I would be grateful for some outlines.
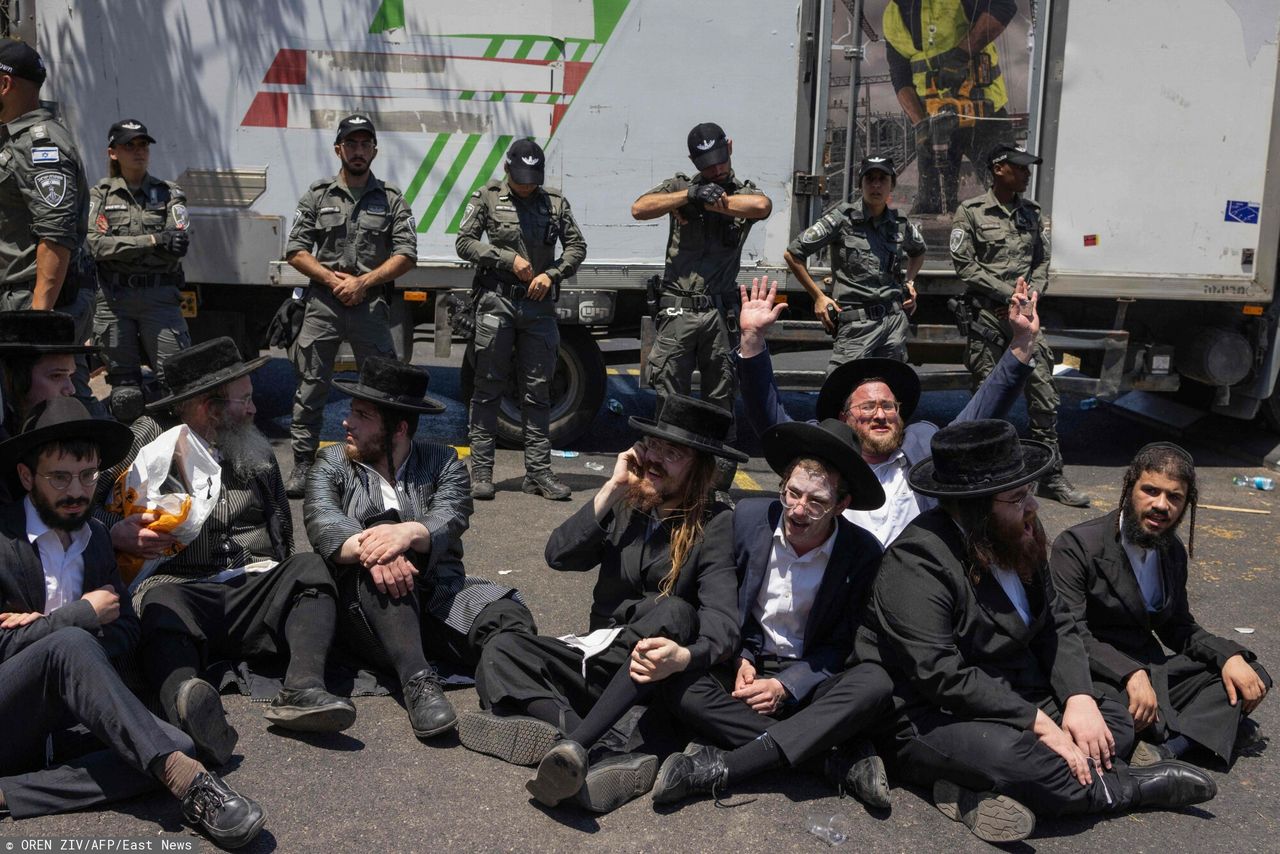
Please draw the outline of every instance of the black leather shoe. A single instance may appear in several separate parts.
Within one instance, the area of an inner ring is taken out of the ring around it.
[[[471,495],[474,500],[493,500],[495,496],[495,489],[492,479],[492,469],[476,467],[471,471]]]
[[[301,456],[295,455],[294,467],[286,484],[287,498],[304,498],[307,477],[314,464],[314,456]]]
[[[1214,798],[1217,793],[1217,786],[1213,779],[1200,769],[1187,763],[1175,760],[1166,760],[1144,767],[1130,767],[1131,806],[1135,808],[1176,809],[1206,802]]]
[[[655,805],[675,803],[695,794],[710,794],[717,799],[720,791],[727,786],[728,770],[724,761],[725,751],[707,745],[691,744],[682,753],[669,756],[661,765],[653,789],[653,801]]]
[[[597,760],[593,757],[585,776],[583,784],[573,799],[577,805],[590,812],[601,814],[610,812],[650,791],[654,782],[658,765],[656,756],[642,753],[608,754]]]
[[[936,807],[948,818],[965,824],[975,836],[987,842],[998,843],[1014,842],[1024,839],[1034,831],[1035,816],[1029,808],[1014,799],[992,792],[981,792],[965,788],[947,780],[939,780],[934,783],[933,798]]]
[[[421,671],[410,678],[403,688],[404,699],[414,734],[419,738],[428,738],[450,731],[456,727],[458,718],[454,709],[444,693],[439,677],[434,669],[429,668]]]
[[[557,478],[550,470],[525,475],[522,485],[522,492],[530,494],[536,494],[551,500],[561,501],[570,499],[572,495],[571,489]]]
[[[1139,768],[1148,767],[1159,762],[1177,759],[1176,754],[1166,746],[1139,741],[1129,761],[1130,768]]]
[[[201,758],[210,764],[217,766],[226,764],[231,757],[238,740],[238,733],[228,721],[218,692],[209,682],[194,678],[185,681],[179,687],[175,702],[179,727],[191,737]]]
[[[459,740],[465,748],[498,758],[508,763],[529,766],[538,764],[560,737],[559,731],[552,725],[536,718],[518,715],[500,716],[486,710],[464,713],[459,719],[458,728]]]
[[[560,802],[577,794],[586,778],[588,761],[587,752],[580,743],[567,739],[563,739],[554,744],[539,763],[536,777],[526,784],[526,788],[540,804],[551,807],[557,806]]]
[[[356,708],[349,699],[336,696],[320,688],[306,688],[300,689],[284,687],[273,700],[263,714],[270,723],[292,730],[311,732],[339,732],[351,726],[356,718]]]
[[[1084,508],[1090,506],[1091,500],[1088,495],[1077,488],[1066,478],[1065,474],[1059,472],[1050,475],[1039,481],[1036,491],[1037,496],[1051,499],[1067,506]]]
[[[835,785],[842,795],[847,791],[864,804],[877,809],[887,809],[891,807],[891,799],[885,766],[872,744],[865,740],[859,740],[843,746],[828,755],[824,767],[824,775],[828,781]]]
[[[215,774],[206,771],[199,774],[181,800],[182,813],[187,821],[206,835],[220,847],[232,850],[246,845],[262,830],[267,814],[257,802],[237,793]]]

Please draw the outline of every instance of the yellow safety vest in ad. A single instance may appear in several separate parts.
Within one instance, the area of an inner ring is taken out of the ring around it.
[[[920,0],[922,47],[917,47],[896,3],[891,0],[886,7],[883,18],[885,37],[896,50],[910,61],[916,93],[923,97],[928,91],[926,77],[929,67],[927,60],[944,53],[960,44],[971,29],[961,0]],[[992,42],[981,51],[988,56],[993,72],[993,83],[971,93],[972,98],[990,100],[995,111],[1007,106],[1008,98],[1003,75],[999,72],[998,53]]]

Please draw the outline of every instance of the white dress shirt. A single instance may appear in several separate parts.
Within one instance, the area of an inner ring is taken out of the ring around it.
[[[786,541],[784,530],[785,519],[779,522],[773,537],[765,576],[751,612],[764,631],[764,651],[789,660],[804,656],[804,632],[833,548],[838,528],[834,526],[831,534],[824,543],[801,556],[796,553]]]
[[[998,581],[1025,624],[1030,625],[1031,619],[1029,599],[1024,584],[1016,572],[999,567],[993,565],[992,570],[995,577]]]
[[[24,499],[27,538],[36,546],[44,573],[46,593],[45,610],[46,615],[63,606],[81,598],[83,594],[84,572],[83,553],[91,537],[91,530],[87,523],[71,533],[70,547],[64,550],[58,532],[48,527],[40,517],[29,496]]]
[[[1159,554],[1155,549],[1144,549],[1128,541],[1123,532],[1123,520],[1121,526],[1121,541],[1137,580],[1148,612],[1156,612],[1161,608],[1164,602],[1163,580],[1160,569]]]
[[[846,510],[843,515],[850,521],[872,533],[885,549],[919,513],[936,505],[936,499],[917,495],[908,484],[908,472],[913,464],[931,455],[930,440],[939,429],[930,422],[921,421],[910,424],[905,429],[902,446],[884,462],[870,466],[885,493],[885,503],[878,509],[869,511]]]
[[[376,480],[382,497],[384,510],[392,510],[401,511],[400,499],[395,486],[388,482],[376,469],[362,462],[356,463],[369,472]],[[408,455],[399,468],[396,475],[398,483],[403,483],[404,476],[408,459]]]

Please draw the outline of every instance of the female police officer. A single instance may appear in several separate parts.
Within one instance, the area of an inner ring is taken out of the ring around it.
[[[98,265],[101,288],[94,317],[94,337],[108,370],[112,411],[123,420],[132,420],[125,414],[141,406],[141,354],[156,371],[166,357],[190,345],[189,333],[180,308],[180,289],[184,282],[181,261],[189,246],[189,222],[185,194],[177,185],[148,175],[149,147],[155,141],[137,120],[120,120],[111,126],[108,137],[109,176],[94,186],[90,196],[88,244]]]

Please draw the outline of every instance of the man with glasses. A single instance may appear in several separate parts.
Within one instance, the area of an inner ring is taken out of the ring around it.
[[[294,399],[291,433],[294,467],[286,485],[288,497],[301,498],[304,494],[307,473],[313,464],[334,365],[341,343],[350,343],[358,367],[368,355],[396,356],[391,330],[390,302],[394,297],[394,280],[412,269],[418,255],[415,221],[400,189],[373,176],[370,167],[377,154],[376,132],[369,116],[356,114],[341,120],[333,149],[342,164],[337,176],[314,182],[298,203],[285,252],[287,262],[310,281],[301,329],[289,352],[300,381]]]
[[[892,359],[866,358],[847,362],[830,373],[819,391],[816,407],[817,419],[838,418],[854,430],[864,461],[869,465],[886,493],[885,504],[873,510],[845,510],[846,518],[874,534],[885,547],[919,514],[937,505],[933,498],[912,491],[906,475],[911,465],[928,456],[930,439],[939,428],[930,422],[908,422],[921,396],[920,378],[909,365]],[[776,283],[756,279],[750,292],[742,286],[741,341],[737,363],[746,415],[761,436],[772,426],[793,420],[780,401],[765,336],[786,306],[776,302]],[[1015,334],[998,364],[953,422],[1002,417],[1016,401],[1023,383],[1031,373],[1034,342],[1039,326],[1035,297],[1022,284],[1011,297],[1010,325]]]
[[[607,812],[649,790],[658,764],[654,755],[625,752],[629,745],[611,727],[666,680],[679,673],[700,671],[727,659],[738,645],[737,586],[732,553],[732,522],[727,507],[710,500],[717,456],[744,463],[748,456],[724,444],[733,420],[727,409],[673,393],[654,420],[632,417],[629,423],[646,438],[618,456],[612,475],[591,500],[553,532],[546,546],[547,564],[560,571],[585,572],[598,568],[586,636],[558,638],[503,631],[485,645],[475,674],[482,711],[461,716],[458,733],[464,746],[518,764],[541,763],[528,788],[536,800],[550,807],[568,799],[593,812]]]
[[[840,516],[848,507],[869,511],[883,503],[884,493],[869,466],[860,457],[852,428],[835,418],[820,423],[790,422],[771,427],[763,437],[764,456],[782,480],[779,498],[751,498],[738,503],[733,518],[734,550],[740,583],[738,597],[742,642],[737,658],[704,673],[675,676],[664,693],[671,709],[705,741],[666,759],[654,787],[654,803],[672,803],[699,792],[717,795],[736,783],[776,768],[797,767],[814,757],[824,757],[819,766],[830,781],[874,808],[890,807],[885,766],[862,734],[890,708],[891,681],[880,666],[859,664],[846,670],[857,623],[882,553],[874,536]],[[848,748],[831,748],[856,738]]]

